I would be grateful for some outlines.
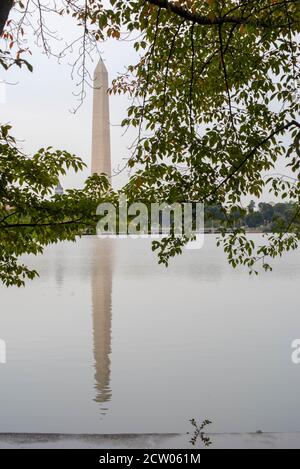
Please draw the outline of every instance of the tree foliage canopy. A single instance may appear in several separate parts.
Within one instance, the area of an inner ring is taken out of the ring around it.
[[[113,199],[109,183],[106,177],[95,175],[87,180],[85,186],[82,190],[68,190],[64,195],[53,195],[60,176],[64,175],[68,169],[79,171],[84,165],[80,159],[64,151],[55,151],[51,148],[40,149],[34,156],[28,157],[20,152],[15,145],[15,140],[8,134],[9,126],[1,126],[0,131],[0,224],[1,228],[0,241],[0,280],[7,285],[23,285],[27,278],[33,278],[37,275],[36,271],[30,269],[18,261],[21,255],[42,253],[45,246],[49,244],[64,240],[75,240],[77,234],[88,226],[96,223],[96,207],[103,200]]]
[[[81,29],[79,58],[81,62],[80,74],[83,98],[85,84],[88,79],[86,59],[98,42],[110,37],[119,41],[131,34],[136,38],[133,43],[139,57],[138,63],[129,65],[127,72],[113,81],[110,93],[127,93],[133,100],[123,125],[136,127],[137,135],[127,166],[136,170],[123,190],[132,200],[174,202],[199,201],[209,204],[218,204],[225,211],[242,210],[245,196],[261,197],[266,191],[277,198],[286,199],[296,206],[280,232],[269,236],[268,241],[256,246],[247,237],[241,228],[232,228],[231,221],[225,215],[223,225],[224,230],[219,242],[223,244],[230,263],[235,266],[241,263],[252,269],[259,259],[267,270],[269,266],[266,257],[281,254],[285,250],[297,247],[299,239],[300,175],[299,60],[300,0],[109,0],[62,1],[60,5],[31,0],[24,3],[16,1],[15,6],[19,11],[19,18],[8,25],[3,37],[14,45],[22,47],[22,34],[30,8],[36,7],[40,13],[36,35],[48,53],[49,41],[46,28],[48,12],[55,10],[60,15],[71,14]],[[49,181],[43,171],[43,164],[52,161],[55,179],[61,167],[68,164],[80,170],[79,161],[64,152],[52,153],[46,150],[30,160],[32,165],[40,165],[41,177],[39,191],[49,187]],[[178,241],[171,237],[159,246],[161,261],[167,263],[169,255],[178,250]],[[1,53],[0,62],[3,66],[20,65],[23,52],[22,48],[13,59],[7,51]],[[287,174],[273,175],[278,161],[287,168]],[[21,212],[28,216],[31,210],[31,202],[26,206],[24,201]],[[55,212],[57,208],[56,201],[44,203]],[[60,228],[54,240],[63,239],[65,231]],[[1,220],[1,239],[8,234]],[[46,234],[41,240],[41,246],[48,243]],[[3,5],[12,3],[4,0],[0,9],[1,19]],[[16,168],[16,181],[20,174],[17,163]]]

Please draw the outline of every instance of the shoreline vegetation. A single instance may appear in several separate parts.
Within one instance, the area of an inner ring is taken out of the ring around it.
[[[231,233],[242,228],[245,233],[251,233],[255,234],[288,232],[290,230],[286,227],[293,227],[295,216],[299,210],[299,205],[290,202],[284,203],[271,203],[260,202],[257,204],[252,200],[246,208],[237,207],[228,211],[218,204],[204,207],[204,229],[198,231],[199,233],[212,234],[216,234],[224,232]],[[161,223],[157,230],[151,230],[150,225],[148,232],[143,234],[158,234],[163,235],[169,233],[169,229],[165,230]],[[97,233],[94,227],[90,227],[85,230],[83,235],[92,235]],[[113,234],[108,230],[103,236]],[[127,234],[123,232],[118,232],[118,235]],[[172,210],[170,214],[172,228]],[[134,217],[129,217],[129,221]]]
[[[277,203],[269,202],[271,203],[259,202],[257,205],[252,199],[246,208],[237,207],[232,209],[228,212],[220,205],[214,205],[205,207],[205,231],[217,232],[221,230],[224,226],[231,231],[242,228],[248,233],[269,233],[288,232],[290,228],[294,225],[296,217],[299,211],[299,205],[290,202],[282,203],[284,202]]]

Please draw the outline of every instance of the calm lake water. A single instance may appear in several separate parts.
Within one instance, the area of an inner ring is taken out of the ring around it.
[[[214,236],[206,236],[204,248],[198,251],[185,251],[184,255],[174,260],[168,270],[158,265],[148,240],[100,240],[95,237],[85,237],[76,243],[64,243],[48,248],[43,256],[25,259],[40,272],[40,277],[22,289],[0,287],[0,338],[7,342],[7,364],[0,364],[0,432],[65,432],[74,433],[183,432],[190,429],[189,419],[195,417],[200,421],[206,417],[214,422],[209,431],[218,432],[289,432],[300,431],[300,366],[291,362],[291,342],[300,336],[299,290],[300,286],[300,250],[289,254],[274,263],[274,273],[261,273],[258,278],[250,277],[246,270],[234,270],[228,266],[222,250],[216,247]]]

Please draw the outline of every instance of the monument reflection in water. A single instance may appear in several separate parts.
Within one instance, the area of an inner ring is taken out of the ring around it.
[[[101,412],[104,416],[108,409],[107,404],[111,400],[112,392],[110,384],[111,364],[110,358],[111,352],[112,312],[112,285],[113,263],[113,252],[111,239],[93,239],[93,260],[91,281],[92,293],[93,338],[95,377],[95,384],[96,394],[94,400],[101,404]]]

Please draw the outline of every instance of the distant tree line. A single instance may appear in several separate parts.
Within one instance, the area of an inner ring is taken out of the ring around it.
[[[269,203],[261,202],[257,204],[252,200],[251,200],[248,206],[243,209],[239,207],[233,208],[228,212],[222,206],[217,204],[205,207],[205,223],[207,228],[218,228],[225,223],[230,223],[234,228],[242,227],[250,229],[260,229],[266,232],[278,232],[287,227],[290,223],[294,223],[294,219],[299,210],[299,208],[297,204],[289,202],[285,203]]]

